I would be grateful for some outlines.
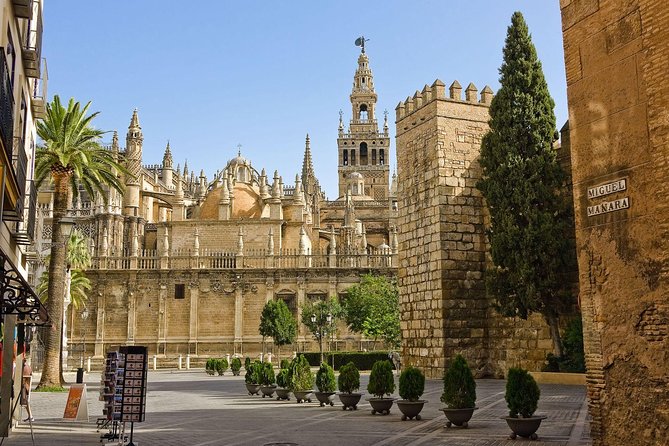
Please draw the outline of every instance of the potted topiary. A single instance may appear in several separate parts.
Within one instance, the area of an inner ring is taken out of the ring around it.
[[[245,381],[246,387],[250,395],[257,395],[260,390],[260,372],[262,365],[259,361],[255,361],[249,364],[246,368]]]
[[[205,365],[205,370],[208,375],[212,376],[215,374],[216,370],[216,359],[214,358],[208,358]]]
[[[291,360],[285,358],[281,360],[280,365],[280,369],[288,369],[290,366]]]
[[[424,405],[428,401],[419,399],[423,394],[425,386],[425,377],[421,370],[412,366],[408,366],[402,372],[399,379],[399,393],[402,399],[397,401],[398,407],[403,414],[402,420],[411,419],[415,418],[417,420],[421,419],[420,413]]]
[[[540,426],[541,422],[547,416],[532,416],[537,408],[540,395],[540,390],[535,380],[526,370],[519,368],[511,368],[508,373],[506,387],[505,399],[509,409],[509,416],[504,418],[513,432],[509,438],[514,439],[519,436],[535,440],[538,438],[536,432]]]
[[[223,358],[216,360],[216,372],[217,370],[219,376],[223,376],[225,371],[228,369],[228,363],[227,359]]]
[[[343,405],[343,410],[349,408],[353,410],[357,410],[357,405],[361,398],[362,393],[356,393],[360,386],[360,374],[356,366],[353,362],[349,362],[349,363],[341,367],[339,372],[338,382],[339,392],[338,396]]]
[[[232,372],[234,376],[239,376],[240,374],[241,364],[242,366],[241,359],[238,357],[234,357],[231,361],[230,367]]]
[[[334,407],[334,396],[336,389],[336,384],[334,370],[327,363],[322,363],[316,375],[316,385],[319,390],[315,394],[320,403],[321,408],[327,404]]]
[[[260,371],[259,381],[261,385],[260,389],[262,393],[263,398],[272,396],[277,386],[275,384],[275,373],[272,364],[268,362],[263,362]]]
[[[289,370],[286,368],[280,370],[276,377],[276,382],[278,387],[275,389],[277,396],[277,400],[290,400],[290,390],[288,387],[289,384],[288,379]]]
[[[445,403],[447,407],[441,409],[444,413],[448,420],[445,426],[450,427],[453,425],[460,426],[467,428],[468,422],[471,418],[475,409],[476,393],[476,384],[471,371],[464,357],[458,354],[451,363],[443,378],[444,390],[440,400]]]
[[[252,363],[250,357],[246,357],[244,361],[244,367],[247,371]]]
[[[294,394],[298,403],[302,403],[304,401],[311,402],[311,396],[313,392],[314,378],[307,360],[302,354],[293,359],[289,368],[289,372],[288,376],[289,382],[289,388]]]
[[[367,390],[375,397],[367,399],[372,407],[372,414],[379,413],[385,415],[389,414],[394,400],[383,395],[391,395],[395,389],[395,383],[392,368],[392,364],[387,360],[382,360],[374,362],[370,375]]]

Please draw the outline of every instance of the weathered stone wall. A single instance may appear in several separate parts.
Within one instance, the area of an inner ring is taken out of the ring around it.
[[[504,376],[508,367],[519,366],[539,371],[552,347],[548,329],[541,316],[535,315],[526,321],[502,317],[495,312],[485,294],[483,275],[486,268],[487,243],[485,236],[486,212],[483,199],[475,185],[482,173],[478,163],[481,139],[488,129],[489,105],[493,92],[487,87],[479,96],[474,86],[470,85],[463,101],[459,84],[453,83],[447,99],[444,84],[438,80],[397,107],[398,206],[399,265],[398,276],[402,313],[403,361],[425,368],[428,377],[442,377],[446,363],[458,353],[463,354],[478,376]]]
[[[195,357],[230,354],[257,355],[262,350],[262,339],[258,333],[258,325],[263,306],[269,299],[286,298],[295,315],[299,316],[299,306],[312,297],[341,296],[351,286],[359,282],[361,274],[369,273],[369,269],[295,269],[286,270],[228,270],[224,271],[202,270],[111,270],[105,271],[91,270],[87,273],[94,285],[90,293],[88,305],[92,317],[85,321],[75,318],[71,327],[73,342],[81,342],[85,330],[88,351],[99,357],[112,348],[122,345],[147,345],[151,354],[171,356],[189,354]],[[318,346],[300,322],[297,344],[281,348],[285,352],[292,351],[317,350]],[[361,335],[349,333],[341,323],[335,349],[341,350],[360,348]],[[373,271],[392,277],[395,269],[387,268]],[[184,298],[176,298],[177,285],[184,285]],[[268,341],[268,350],[278,351]]]
[[[665,445],[669,432],[669,310],[667,303],[669,252],[669,108],[669,4],[663,0],[561,0],[564,47],[568,89],[576,229],[590,411],[593,445]],[[623,179],[626,187],[596,187],[609,184],[621,185]]]

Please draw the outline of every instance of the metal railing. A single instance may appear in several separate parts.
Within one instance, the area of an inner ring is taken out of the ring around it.
[[[10,75],[7,64],[5,48],[0,48],[0,136],[7,156],[7,160],[12,160],[14,116],[14,103],[13,90]]]

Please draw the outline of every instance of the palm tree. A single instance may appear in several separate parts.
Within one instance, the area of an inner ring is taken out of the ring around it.
[[[63,312],[67,246],[60,230],[60,222],[66,216],[69,196],[78,196],[80,186],[92,197],[98,192],[107,201],[106,186],[122,192],[123,186],[121,179],[117,176],[118,172],[128,173],[126,169],[117,162],[112,153],[101,146],[99,140],[104,132],[93,128],[90,122],[97,116],[98,112],[87,115],[90,105],[90,101],[82,108],[79,102],[70,99],[66,109],[62,104],[57,94],[51,103],[47,105],[46,118],[37,124],[37,132],[44,144],[36,150],[35,177],[37,187],[46,181],[52,181],[54,185],[54,202],[52,226],[52,244],[49,265],[49,274],[47,307],[52,323],[51,329],[45,332],[45,356],[41,379],[38,387],[61,386],[59,368],[61,349],[61,332]]]

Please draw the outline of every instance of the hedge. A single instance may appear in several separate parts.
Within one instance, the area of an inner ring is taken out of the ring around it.
[[[388,351],[375,351],[373,352],[334,352],[334,369],[337,370],[342,366],[349,362],[353,362],[359,370],[371,370],[374,363],[379,360],[389,360]],[[320,367],[320,352],[306,352],[298,354],[304,355],[312,367]],[[330,365],[332,365],[332,353],[323,353],[324,361]]]

